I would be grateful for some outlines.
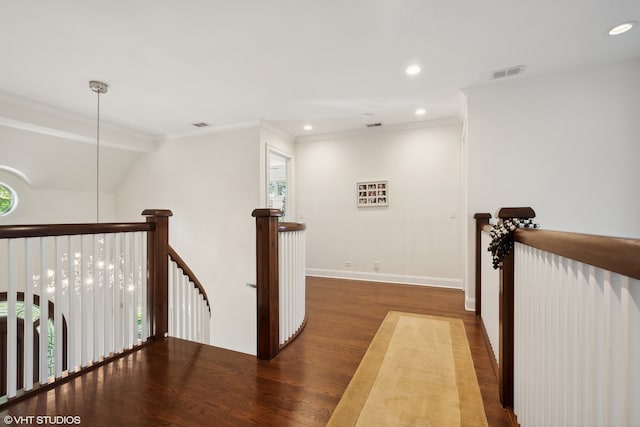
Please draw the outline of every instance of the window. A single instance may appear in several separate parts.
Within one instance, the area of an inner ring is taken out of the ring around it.
[[[284,217],[280,217],[280,221],[284,221],[287,214],[287,205],[289,201],[288,194],[289,162],[291,158],[284,154],[277,151],[273,148],[268,147],[267,166],[268,173],[267,180],[267,201],[268,207],[276,209],[281,209]]]
[[[17,205],[17,197],[15,191],[10,187],[6,184],[0,182],[0,216],[4,216],[7,215],[13,211]]]

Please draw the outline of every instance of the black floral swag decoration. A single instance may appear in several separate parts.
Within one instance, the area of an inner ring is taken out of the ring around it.
[[[513,249],[514,245],[513,236],[514,231],[518,228],[539,228],[539,224],[534,224],[532,219],[525,220],[516,218],[507,218],[500,221],[498,224],[494,225],[490,232],[491,242],[489,245],[488,250],[493,253],[492,263],[494,269],[502,268],[503,261]]]

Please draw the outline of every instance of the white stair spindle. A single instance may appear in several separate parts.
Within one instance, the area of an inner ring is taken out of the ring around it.
[[[39,375],[41,384],[46,384],[49,376],[48,367],[48,319],[49,315],[48,306],[48,270],[47,266],[48,256],[47,246],[48,242],[48,238],[41,238],[40,245],[40,305],[39,358]]]
[[[58,378],[62,376],[63,366],[63,326],[62,315],[63,305],[62,301],[63,275],[63,267],[62,263],[64,250],[63,245],[63,237],[59,236],[55,238],[55,276],[54,301],[55,307],[54,316],[55,364],[55,377]]]
[[[140,277],[139,267],[140,265],[140,244],[139,233],[133,233],[132,237],[133,243],[133,254],[132,258],[133,268],[132,276],[133,274],[132,283],[133,288],[132,293],[132,312],[133,317],[132,328],[132,344],[136,344],[139,343],[138,321],[139,305]]]
[[[32,389],[34,384],[33,371],[33,367],[34,363],[33,354],[34,341],[33,326],[34,321],[33,316],[33,300],[34,296],[33,273],[33,259],[35,255],[33,248],[34,238],[27,238],[25,241],[25,271],[24,324],[24,389],[28,391]],[[12,265],[11,260],[8,265]]]
[[[176,319],[175,320],[174,306],[175,300],[174,289],[175,265],[170,259],[168,265],[169,266],[168,281],[168,332],[170,336],[175,336],[175,325]]]
[[[147,269],[147,233],[143,231],[141,238],[141,263],[142,267],[141,278],[142,279],[141,286],[141,298],[142,316],[141,320],[142,324],[142,340],[146,341],[150,334],[147,308],[148,306],[148,292]]]
[[[102,354],[105,358],[109,356],[114,347],[113,344],[113,293],[114,286],[113,279],[113,269],[114,261],[112,255],[111,248],[114,234],[104,234],[103,268],[104,280],[102,285],[103,295],[103,302],[102,306],[103,314],[103,350]]]
[[[81,318],[81,336],[80,340],[81,352],[81,367],[86,367],[88,364],[89,353],[88,346],[89,332],[88,334],[89,325],[88,321],[89,309],[88,305],[90,295],[88,289],[91,280],[88,269],[89,249],[88,236],[83,234],[81,241],[81,257],[82,279],[80,300]]]
[[[114,303],[113,307],[114,325],[113,334],[114,332],[114,353],[121,353],[123,348],[122,333],[122,320],[123,315],[122,308],[122,292],[123,282],[122,271],[121,234],[116,234],[114,241],[114,292]]]
[[[123,311],[124,331],[124,348],[126,349],[130,348],[131,342],[131,285],[132,283],[131,278],[132,274],[131,269],[131,237],[130,233],[124,233],[124,258],[125,262],[124,267],[124,286],[123,299],[124,307]]]
[[[68,327],[68,342],[67,369],[69,373],[74,372],[79,363],[77,357],[77,348],[76,331],[79,330],[79,317],[77,311],[77,293],[76,284],[82,284],[82,278],[79,274],[76,254],[79,254],[78,247],[78,237],[67,236],[68,240],[69,254],[68,260],[69,282],[67,291],[68,311],[67,323]]]
[[[7,300],[7,345],[6,349],[7,371],[6,379],[7,383],[6,388],[7,397],[11,398],[16,396],[17,388],[17,379],[15,374],[17,371],[17,352],[18,346],[17,339],[17,327],[18,327],[16,306],[17,304],[17,266],[16,239],[9,239],[8,244],[8,264],[7,279],[8,283]]]
[[[92,285],[91,289],[92,293],[92,303],[93,307],[91,319],[92,327],[92,344],[91,361],[96,361],[99,359],[100,355],[99,345],[101,340],[101,331],[100,310],[101,306],[100,301],[100,291],[101,287],[100,278],[100,235],[93,235],[93,261],[91,274],[92,278]]]

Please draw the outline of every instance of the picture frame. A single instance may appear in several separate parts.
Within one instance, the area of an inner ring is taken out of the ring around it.
[[[356,199],[358,208],[377,207],[389,207],[389,190],[388,181],[384,180],[385,181],[362,181],[356,183]]]

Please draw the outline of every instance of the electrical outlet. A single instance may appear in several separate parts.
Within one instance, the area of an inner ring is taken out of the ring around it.
[[[374,261],[373,265],[374,269],[375,270],[379,270],[380,268],[380,262],[378,261]]]
[[[352,266],[352,262],[350,261],[345,261],[344,264],[345,267],[350,267]]]

